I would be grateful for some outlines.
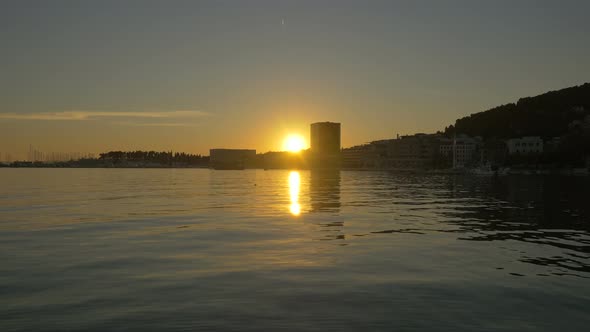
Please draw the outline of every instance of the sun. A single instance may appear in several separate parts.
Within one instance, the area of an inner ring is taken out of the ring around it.
[[[304,150],[304,145],[305,145],[303,137],[299,135],[288,135],[285,139],[283,144],[283,148],[285,151],[294,152],[300,152],[303,148]]]

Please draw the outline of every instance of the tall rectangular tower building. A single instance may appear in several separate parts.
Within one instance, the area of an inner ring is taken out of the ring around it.
[[[341,147],[341,127],[340,123],[328,122],[319,122],[311,124],[310,129],[311,146],[310,146],[312,154],[328,156],[329,155],[339,154]]]

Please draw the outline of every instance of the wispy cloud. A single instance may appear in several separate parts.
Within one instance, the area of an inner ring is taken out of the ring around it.
[[[194,110],[177,110],[175,111],[124,111],[120,112],[114,111],[71,111],[49,112],[25,113],[0,113],[0,119],[31,120],[64,120],[68,121],[73,120],[89,120],[103,118],[141,118],[152,119],[157,118],[161,119],[182,118],[191,118],[209,116],[210,114],[205,112]]]
[[[113,124],[118,125],[126,126],[143,127],[195,127],[199,125],[192,123],[169,123],[163,122],[165,123],[158,122],[150,123],[146,123],[124,122],[113,122]]]

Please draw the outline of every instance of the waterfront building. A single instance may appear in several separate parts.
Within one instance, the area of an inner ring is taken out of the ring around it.
[[[364,168],[391,169],[410,170],[434,168],[438,153],[439,139],[439,135],[419,134],[403,136],[393,139],[376,140],[364,145],[343,149],[342,154],[343,166],[350,168]]]
[[[341,140],[341,127],[340,123],[328,122],[317,122],[310,125],[311,149],[312,153],[324,155],[333,154],[337,154],[340,152]]]
[[[441,138],[440,140],[439,153],[444,159],[451,160],[453,167],[460,168],[467,166],[475,162],[477,158],[478,140],[464,135],[452,139],[446,138]]]
[[[528,137],[516,138],[510,139],[507,141],[508,151],[510,155],[521,154],[539,154],[543,153],[543,141],[540,137],[536,136],[526,136]]]
[[[363,145],[355,146],[343,149],[342,149],[341,153],[342,161],[342,167],[347,168],[370,168],[374,166],[371,162],[376,158],[373,158],[374,147],[370,144],[365,144]]]
[[[439,145],[439,139],[438,135],[421,134],[401,136],[400,139],[390,140],[387,156],[388,160],[388,167],[398,169],[425,169],[434,167]]]
[[[373,141],[369,143],[369,152],[370,152],[367,156],[366,165],[371,168],[389,168],[393,167],[391,158],[392,158],[394,150],[394,146],[396,142],[396,139],[385,139],[383,140],[379,140]]]
[[[328,122],[319,122],[310,124],[310,147],[311,167],[316,168],[331,168],[340,166],[341,132],[341,127],[340,123]]]

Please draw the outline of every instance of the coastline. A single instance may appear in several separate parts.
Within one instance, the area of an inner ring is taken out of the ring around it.
[[[478,168],[450,169],[411,169],[389,168],[348,168],[344,167],[338,169],[342,171],[379,172],[394,172],[404,174],[454,175],[488,176],[523,175],[553,175],[590,176],[590,169],[586,168],[565,168],[543,169],[513,168],[506,168],[495,171],[487,172],[478,172]],[[131,165],[83,165],[61,164],[21,164],[13,165],[1,164],[0,168],[44,168],[61,169],[66,168],[121,169],[208,169],[217,171],[234,170],[248,170],[252,169],[269,170],[287,170],[293,168],[266,168],[258,167],[234,169],[216,169],[206,165],[139,165],[135,164]],[[297,170],[309,170],[309,168],[297,168]]]

